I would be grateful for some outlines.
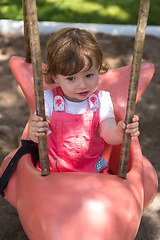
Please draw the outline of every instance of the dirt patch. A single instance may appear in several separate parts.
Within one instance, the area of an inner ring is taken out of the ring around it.
[[[0,164],[4,157],[17,147],[21,137],[22,132],[29,116],[29,109],[26,101],[19,87],[10,70],[8,63],[11,56],[19,56],[24,57],[24,40],[22,35],[0,35],[0,75],[1,73],[0,82]],[[152,36],[146,36],[143,57],[143,62],[150,62],[154,64],[155,68],[155,73],[153,78],[137,105],[136,108],[136,112],[140,118],[140,128],[141,134],[139,138],[141,145],[143,154],[149,159],[155,168],[159,178],[160,176],[160,163],[159,159],[160,151],[160,89],[160,39]],[[103,50],[105,59],[108,62],[109,68],[115,68],[131,64],[134,44],[134,37],[127,37],[121,36],[117,37],[99,33],[100,34],[94,34]],[[15,209],[7,203],[4,199],[0,198],[0,220],[1,224],[0,231],[0,240],[8,240],[12,239],[17,240],[28,239],[25,234],[22,228]],[[138,234],[137,235],[136,240],[160,240],[160,194],[158,190],[156,199],[148,209],[144,212]],[[43,62],[45,62],[46,56],[46,43],[49,38],[50,37],[41,35],[40,39],[41,43],[42,57]]]

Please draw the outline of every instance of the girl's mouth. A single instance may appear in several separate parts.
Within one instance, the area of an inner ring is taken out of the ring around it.
[[[86,92],[83,92],[77,93],[81,96],[87,96],[89,92],[90,91],[84,91]]]

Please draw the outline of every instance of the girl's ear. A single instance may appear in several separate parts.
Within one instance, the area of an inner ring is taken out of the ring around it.
[[[60,86],[59,85],[59,84],[56,77],[54,76],[52,76],[52,82],[50,83],[46,83],[45,80],[43,86],[44,84],[44,90],[54,89]]]
[[[54,76],[52,76],[52,78],[54,82],[54,83],[58,83],[57,78]]]
[[[54,76],[52,76],[52,79],[53,83],[57,83],[57,78]]]

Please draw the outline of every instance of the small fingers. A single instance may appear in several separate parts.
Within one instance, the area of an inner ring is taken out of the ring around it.
[[[31,117],[31,121],[39,122],[44,120],[43,119],[42,117],[35,114],[34,113]]]
[[[46,116],[46,120],[49,125],[50,123],[51,116],[50,118],[50,116]]]
[[[139,122],[133,122],[135,123],[131,123],[126,126],[126,130],[129,131],[133,129],[138,129],[139,125]]]
[[[44,127],[48,128],[49,126],[49,122],[45,121],[43,121],[43,120],[40,116],[39,118],[35,118],[35,120],[32,119],[31,124],[32,127],[35,128],[46,128]]]
[[[127,133],[133,134],[137,132],[139,130],[138,127],[130,128],[132,127],[128,128],[128,125],[125,131]]]
[[[126,127],[126,125],[123,119],[122,121],[118,122],[118,126],[122,129],[125,129]]]
[[[46,131],[48,131],[48,127],[44,126],[46,127],[37,127],[33,129],[33,130],[35,134],[33,134],[37,137],[40,136],[44,136]]]
[[[140,134],[140,131],[138,130],[134,133],[130,135],[133,136],[137,136],[137,138]]]
[[[29,122],[29,135],[32,140],[35,139],[36,143],[38,141],[38,137],[40,136],[44,136],[45,134],[45,132],[47,132],[49,128],[50,118],[50,117],[45,121],[44,122],[42,117],[35,114],[34,113],[31,117],[31,118]]]
[[[139,117],[136,115],[134,115],[132,121],[133,122],[138,122],[139,121]]]
[[[139,136],[140,135],[139,128],[139,117],[136,115],[135,114],[132,120],[133,122],[129,124],[126,126],[126,131],[125,129],[126,132],[131,134],[131,136]]]
[[[46,134],[43,132],[35,132],[35,135],[33,136],[37,137],[44,136]]]
[[[131,136],[138,136],[140,135],[139,128],[139,117],[136,115],[135,114],[132,120],[132,123],[126,125],[124,121],[123,120],[119,122],[118,123],[119,130],[120,128],[122,132],[122,130],[124,131],[125,129],[125,132],[131,134]]]

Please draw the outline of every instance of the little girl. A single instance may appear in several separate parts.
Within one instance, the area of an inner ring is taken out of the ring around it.
[[[45,91],[44,95],[45,99],[45,109],[47,117],[47,121],[43,121],[41,117],[36,115],[32,115],[29,124],[29,135],[32,141],[38,143],[38,136],[44,136],[44,131],[48,131],[48,149],[50,164],[50,168],[52,172],[99,172],[108,173],[108,162],[102,157],[105,142],[111,145],[117,145],[122,143],[124,129],[133,136],[139,136],[138,125],[139,118],[135,115],[131,124],[125,125],[124,121],[120,121],[117,125],[115,120],[112,103],[109,92],[103,91],[98,91],[99,74],[106,72],[108,68],[102,62],[102,52],[95,39],[88,31],[76,28],[64,28],[52,36],[47,46],[47,66],[44,73],[46,76],[46,84],[55,83],[55,89]],[[37,168],[41,169],[38,162]]]

